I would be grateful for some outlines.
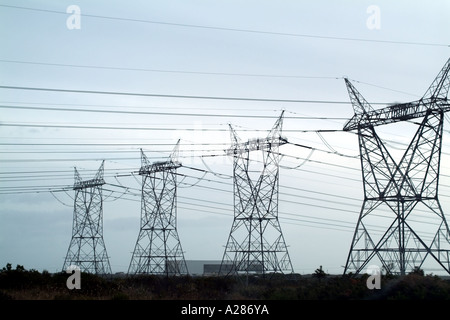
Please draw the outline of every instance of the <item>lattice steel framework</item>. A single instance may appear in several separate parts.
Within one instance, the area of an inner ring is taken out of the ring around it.
[[[232,148],[228,149],[227,153],[233,156],[234,190],[234,219],[224,253],[219,273],[220,275],[259,274],[264,275],[278,273],[293,272],[292,266],[279,221],[278,216],[279,164],[280,158],[279,147],[287,142],[286,138],[281,137],[282,131],[283,112],[266,138],[252,140],[242,143],[230,124],[231,137],[233,144]],[[250,153],[254,151],[260,151],[262,158],[262,163],[259,167],[251,166]]]
[[[450,231],[438,198],[439,177],[444,113],[450,110],[450,106],[447,97],[450,84],[450,58],[432,84],[420,100],[375,110],[369,104],[346,78],[345,81],[355,114],[344,127],[344,131],[354,130],[358,132],[364,194],[364,200],[345,267],[344,274],[351,270],[357,274],[361,272],[372,263],[382,268],[388,273],[404,275],[415,268],[424,268],[426,260],[450,274]],[[393,156],[375,130],[375,126],[416,119],[423,118],[420,123],[413,123],[419,127],[399,161],[395,161]]]
[[[104,275],[112,273],[103,237],[103,210],[102,187],[105,182],[103,178],[104,170],[104,160],[98,171],[93,179],[84,181],[75,167],[75,180],[73,188],[75,192],[72,237],[63,266],[63,272],[71,265],[77,265],[82,272]]]
[[[177,229],[176,212],[177,185],[176,180],[177,175],[176,170],[182,165],[178,161],[179,139],[172,153],[167,161],[150,163],[148,159],[141,149],[141,167],[139,173],[142,177],[141,219],[140,226],[140,230],[130,264],[128,271],[129,274],[149,274],[169,276],[187,274],[188,271]]]

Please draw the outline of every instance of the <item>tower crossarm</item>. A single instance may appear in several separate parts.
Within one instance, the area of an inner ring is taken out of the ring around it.
[[[355,114],[345,125],[343,131],[350,131],[359,128],[364,128],[408,120],[425,116],[427,112],[440,111],[445,112],[450,111],[450,103],[447,98],[424,98],[417,101],[394,105],[376,110],[371,110],[367,112]]]
[[[80,181],[75,183],[73,189],[76,190],[87,188],[90,188],[100,186],[105,184],[105,182],[103,178],[95,178],[97,179],[93,179],[85,181]]]
[[[365,128],[423,117],[428,113],[433,112],[445,112],[450,111],[450,104],[447,97],[450,87],[450,57],[421,99],[417,101],[393,105],[377,110],[373,109],[370,105],[353,86],[347,78],[345,81],[355,113],[353,117],[345,124],[343,130],[348,131]]]
[[[269,150],[273,147],[280,146],[289,143],[287,139],[283,137],[269,137],[265,138],[261,138],[248,140],[247,142],[240,143],[235,145],[229,149],[225,150],[228,155],[233,155],[240,154],[244,153],[248,151],[261,150]]]
[[[176,161],[177,162],[171,161],[162,161],[158,162],[155,162],[150,165],[145,165],[140,168],[139,173],[141,175],[149,175],[153,173],[170,170],[176,169],[182,166],[180,162]]]

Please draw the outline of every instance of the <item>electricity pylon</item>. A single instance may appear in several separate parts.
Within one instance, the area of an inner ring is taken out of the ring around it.
[[[163,161],[151,163],[141,149],[141,167],[139,173],[142,177],[141,219],[140,224],[140,230],[130,264],[128,271],[129,274],[149,274],[169,276],[187,274],[188,272],[177,230],[176,213],[176,199],[177,195],[176,170],[182,165],[178,161],[179,139],[172,153],[167,161]]]
[[[350,270],[358,274],[372,263],[383,269],[388,273],[404,275],[415,268],[424,268],[425,261],[434,263],[446,272],[450,274],[450,230],[438,198],[439,175],[441,154],[444,113],[450,110],[450,106],[447,97],[450,85],[450,58],[422,98],[417,101],[389,106],[375,111],[347,79],[345,81],[355,114],[344,126],[345,131],[354,130],[358,133],[364,193],[364,200],[353,238],[345,267],[344,274]],[[411,120],[421,118],[421,123],[413,122],[418,127],[414,136],[400,159],[396,161],[382,140],[375,131],[375,126]]]
[[[219,273],[221,275],[262,274],[263,276],[286,272],[293,273],[293,269],[278,218],[279,162],[280,160],[279,147],[287,142],[286,138],[281,137],[282,129],[283,112],[266,138],[250,140],[248,142],[242,143],[230,124],[231,138],[234,146],[227,150],[228,154],[233,156],[234,219],[224,253]],[[250,153],[254,151],[260,151],[262,155],[262,163],[256,171],[254,166],[250,166]]]
[[[78,266],[82,272],[104,275],[112,273],[103,237],[103,210],[102,187],[105,182],[103,178],[104,170],[104,160],[98,171],[93,179],[84,181],[75,167],[75,180],[73,188],[75,192],[72,237],[62,270],[65,272],[69,266],[74,265]]]

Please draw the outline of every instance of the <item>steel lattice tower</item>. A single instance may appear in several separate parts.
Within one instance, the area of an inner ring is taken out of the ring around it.
[[[103,237],[103,210],[102,187],[105,182],[103,178],[104,170],[104,160],[97,173],[93,179],[84,181],[75,167],[75,180],[73,188],[75,193],[72,237],[63,267],[63,272],[71,265],[77,265],[82,272],[104,275],[112,273]]]
[[[344,131],[357,130],[359,140],[360,154],[364,192],[364,200],[343,274],[351,270],[358,274],[371,263],[383,269],[388,273],[404,275],[415,268],[423,268],[426,260],[437,265],[450,274],[450,231],[438,198],[438,188],[444,113],[450,110],[450,106],[447,97],[450,85],[450,58],[432,84],[420,100],[386,107],[375,111],[349,81],[345,80],[355,114],[344,126]],[[410,120],[422,117],[421,123],[410,121],[419,127],[399,161],[395,161],[384,142],[376,133],[375,126]]]
[[[228,149],[227,153],[233,156],[233,162],[234,218],[220,268],[219,275],[234,275],[254,273],[263,275],[277,273],[294,272],[279,222],[278,215],[279,163],[280,159],[279,147],[288,141],[281,137],[282,129],[283,112],[266,138],[252,140],[242,143],[230,124],[231,137],[233,144],[232,148]],[[251,167],[250,153],[253,151],[260,151],[262,155],[262,164],[255,172],[255,167]]]
[[[132,257],[128,272],[130,274],[178,275],[187,274],[188,272],[177,230],[176,221],[176,198],[177,194],[176,171],[181,165],[178,161],[179,139],[168,161],[150,163],[148,159],[141,149],[141,167],[139,173],[142,177],[141,219],[140,226],[140,230]]]

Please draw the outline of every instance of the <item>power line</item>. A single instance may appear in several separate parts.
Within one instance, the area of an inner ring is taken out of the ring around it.
[[[171,73],[184,74],[205,75],[226,76],[249,77],[281,78],[302,79],[311,79],[344,80],[342,76],[338,77],[324,76],[315,76],[293,75],[258,74],[254,74],[214,72],[194,71],[170,70],[157,69],[135,68],[116,67],[108,66],[82,65],[71,64],[55,63],[24,61],[0,59],[0,62],[21,64],[38,65],[58,67],[81,68],[107,70],[130,71],[148,72]],[[419,95],[374,84],[354,79],[347,79],[357,83],[375,87],[381,89],[413,96],[420,97]]]
[[[350,213],[352,212],[338,208],[321,205],[312,204],[296,201],[292,201],[284,199],[284,202],[302,205],[331,210],[335,210]],[[300,217],[312,218],[314,219],[331,221],[343,223],[348,223],[354,225],[352,222],[347,222],[340,220],[333,219],[321,217],[317,217],[298,214],[289,213],[283,212],[279,212],[285,215]],[[225,206],[233,208],[233,205],[231,204],[215,201],[192,198],[183,196],[179,196],[180,198],[189,200],[200,201],[209,203],[217,205]],[[356,207],[356,205],[353,205],[336,201],[327,200],[326,202],[332,204],[342,204]],[[323,199],[301,196],[302,199],[310,199],[319,201],[323,201]],[[202,205],[202,207],[206,207],[214,209],[219,208],[216,206]],[[386,218],[393,218],[391,217],[378,214],[377,217]],[[298,196],[293,194],[280,193],[281,195],[294,196]],[[142,190],[135,188],[126,188],[140,192]],[[220,184],[228,184],[226,183],[217,181],[213,181]],[[222,190],[228,193],[233,192],[230,190]],[[421,223],[430,224],[430,222],[421,221]],[[112,185],[117,187],[124,188],[124,186]],[[386,212],[391,212],[388,210],[382,210]],[[179,203],[188,204],[182,201]],[[355,211],[353,213],[356,214],[359,212]],[[135,194],[136,196],[140,196],[140,194]],[[201,169],[197,171],[205,171]],[[189,204],[197,206],[196,204]],[[203,178],[200,179],[203,180]]]
[[[262,74],[236,73],[212,72],[177,70],[154,69],[142,68],[130,68],[120,67],[106,66],[84,65],[53,63],[42,62],[24,61],[12,60],[0,59],[0,62],[9,63],[23,64],[38,65],[58,67],[80,68],[95,69],[106,70],[129,71],[149,72],[170,73],[185,74],[204,75],[227,76],[250,77],[282,78],[305,79],[331,79],[336,80],[343,79],[343,77],[319,76],[290,75]]]
[[[129,92],[107,91],[84,90],[70,89],[44,88],[15,86],[0,86],[1,89],[19,90],[40,91],[50,92],[69,93],[94,94],[105,95],[139,96],[144,97],[172,98],[187,99],[194,99],[217,100],[240,101],[265,102],[295,103],[306,103],[329,104],[343,104],[347,105],[352,103],[348,101],[319,100],[284,99],[258,98],[232,97],[208,96],[184,95],[157,94],[151,93],[137,93]],[[371,105],[385,105],[390,103],[371,102]]]
[[[273,119],[277,118],[276,116],[260,115],[236,114],[227,114],[205,113],[186,113],[160,112],[138,111],[112,110],[89,109],[71,108],[61,108],[39,107],[22,106],[0,105],[0,108],[14,109],[33,110],[57,111],[66,112],[83,112],[98,113],[121,114],[148,115],[173,116],[181,116],[204,117],[217,117],[240,118],[258,118]],[[338,117],[323,117],[301,116],[292,116],[290,117],[284,117],[290,119],[313,120],[315,119],[320,120],[348,120],[348,118]]]
[[[124,143],[25,143],[21,142],[15,143],[10,143],[0,142],[0,145],[7,146],[82,146],[87,147],[110,146],[126,147],[135,146],[151,146],[155,147],[168,146],[173,146],[173,143],[134,143],[130,142]],[[185,146],[228,146],[231,144],[223,142],[225,143],[180,143],[180,145]],[[56,153],[60,152],[58,149]],[[154,152],[160,152],[158,151],[151,151]],[[16,138],[19,139],[23,138]]]
[[[310,206],[323,209],[339,211],[349,213],[349,211],[339,208],[296,201],[286,200],[285,198],[284,202],[301,205]],[[181,176],[199,179],[199,182],[203,181],[212,182],[229,186],[230,188],[231,184],[225,182],[195,177],[196,176],[188,176],[184,174],[176,174]],[[123,198],[125,194],[130,194],[132,190],[140,191],[140,189],[107,183],[109,185],[125,189],[127,190],[121,194],[120,198]],[[48,187],[34,187],[36,192],[40,192],[44,191],[49,192],[66,191],[71,187],[66,187],[59,190],[52,190]],[[196,183],[195,186],[223,192],[231,193],[233,191],[229,190],[221,189],[208,186],[203,186]],[[33,192],[27,187],[12,187],[17,189],[16,194]],[[352,206],[357,206],[351,204],[338,201],[329,200],[325,200],[327,203]],[[318,198],[302,196],[300,197],[303,199],[315,200],[323,202],[323,198]],[[210,173],[209,171],[192,167],[184,167],[186,168],[205,173]],[[231,204],[220,203],[216,201],[203,200],[208,203],[232,206]],[[339,197],[338,195],[327,194],[322,192],[315,192],[310,190],[306,190],[311,193],[316,193],[320,195],[329,195]],[[288,196],[299,197],[299,195],[282,192],[281,195]],[[204,201],[187,197],[180,197],[197,201]],[[215,209],[218,207],[203,205],[203,207],[209,207]],[[355,198],[347,198],[348,199],[359,201]],[[298,216],[294,214],[284,213],[289,215]],[[302,190],[298,188],[291,188],[295,190]],[[5,194],[10,194],[13,192],[2,193]],[[180,184],[186,184],[188,183],[180,182]],[[108,190],[111,192],[116,192],[113,190]],[[388,218],[385,216],[379,216],[381,217]],[[354,212],[356,215],[357,211]]]
[[[214,132],[227,132],[230,130],[226,128],[194,128],[152,127],[147,127],[129,126],[125,127],[106,125],[101,126],[95,125],[84,125],[62,124],[51,124],[47,123],[43,124],[37,123],[23,123],[5,122],[1,122],[0,126],[9,127],[32,127],[47,128],[70,129],[82,129],[109,130],[113,130],[152,131],[175,131]],[[304,130],[290,129],[282,131],[287,132],[318,132],[316,131],[325,132],[345,132],[341,129],[327,130]],[[239,131],[256,132],[265,131],[267,130],[251,129],[242,129]]]
[[[417,97],[421,98],[421,96],[419,95],[406,92],[389,88],[386,87],[373,84],[361,81],[352,79],[347,79],[353,82],[359,83],[360,84],[364,84],[370,86],[371,86],[385,90],[386,90],[394,92],[400,93]]]
[[[352,222],[342,221],[320,217],[304,216],[304,217],[321,220],[319,221],[314,221],[296,218],[289,218],[284,216],[286,215],[297,216],[301,217],[302,215],[291,214],[283,212],[280,212],[281,215],[279,219],[290,225],[295,225],[311,227],[341,231],[353,232],[354,227]],[[209,215],[220,215],[229,217],[233,217],[233,215],[229,213],[224,213],[208,210],[204,210],[199,208],[197,204],[194,204],[186,202],[178,202],[186,205],[190,205],[195,206],[195,209],[183,206],[178,206],[179,209],[188,210],[196,212],[203,212]],[[228,212],[230,211],[227,209],[218,207],[206,206],[212,209],[216,210],[220,210]],[[138,202],[142,201],[139,199],[133,199],[121,197],[121,199],[129,201]],[[342,224],[332,224],[323,221],[330,221],[336,221]],[[308,225],[300,224],[293,222],[298,222],[309,223]],[[129,194],[132,196],[140,197],[140,194]],[[339,229],[335,227],[347,228],[345,229]],[[334,228],[326,227],[327,226],[334,226]],[[192,200],[196,200],[195,198],[189,198]],[[202,208],[206,207],[202,205]],[[348,223],[348,226],[344,225]]]
[[[437,43],[415,42],[384,40],[370,39],[346,37],[341,37],[317,35],[307,34],[291,33],[246,29],[223,27],[190,24],[176,23],[169,22],[138,19],[107,16],[83,13],[83,16],[93,18],[112,20],[162,25],[168,26],[209,30],[255,34],[275,36],[293,37],[300,38],[307,38],[327,40],[352,41],[357,42],[391,44],[404,45],[427,46],[449,47],[450,45]],[[0,5],[0,6],[9,8],[49,13],[66,15],[68,13],[65,12],[47,9],[42,9],[19,6],[5,5]]]
[[[284,199],[283,201],[289,203],[311,206],[317,208],[327,209],[332,210],[350,213],[347,209],[343,209],[339,208],[307,203],[303,202],[296,201],[292,201]],[[232,184],[229,182],[195,177],[196,176],[188,176],[184,174],[178,174],[177,175],[194,178],[206,182],[211,182],[226,186],[230,188],[232,187]],[[354,205],[338,201],[330,200],[326,200],[327,203],[343,205],[357,207],[357,211],[352,213],[359,213],[360,205]],[[326,193],[309,190],[307,191],[313,194],[317,194],[321,196],[326,195],[330,196],[332,194],[326,194]],[[232,189],[227,189],[213,188],[214,190],[228,193],[232,193]],[[299,194],[292,194],[284,192],[280,192],[279,194],[284,196],[288,196],[299,197]],[[324,202],[324,198],[302,197],[302,198]],[[186,168],[201,172],[209,172],[206,170],[200,169],[193,167],[183,167]],[[360,202],[360,199],[346,197],[346,199]],[[285,186],[285,188],[289,189],[298,190],[302,190],[297,188]],[[196,186],[204,188],[209,188],[211,187],[196,184]],[[344,200],[344,198],[337,195],[333,195]],[[434,217],[427,217],[428,219],[432,219]],[[386,209],[385,212],[392,212]],[[423,211],[422,209],[417,211]],[[121,186],[122,188],[125,186]]]
[[[322,165],[327,165],[354,171],[359,171],[358,168],[349,166],[341,165],[334,162],[330,162],[315,160],[308,158],[304,158],[283,153],[277,153],[283,157],[288,157],[306,162],[315,163]],[[26,162],[49,161],[88,161],[99,160],[97,159],[65,159],[67,158],[59,159],[40,159],[36,158],[32,159],[29,158],[25,159],[2,159],[0,162]],[[326,173],[297,168],[292,168],[285,165],[280,166],[287,169],[294,169],[305,172],[342,178],[354,181],[360,181],[360,179],[354,179],[346,177],[343,177]],[[292,143],[293,145],[309,149],[343,157],[356,158],[359,156],[351,156],[320,149],[304,145]],[[44,154],[49,153],[61,153],[63,152],[43,151],[12,151],[9,153],[40,153]],[[78,151],[67,151],[63,153],[72,153],[76,154],[83,153],[101,153],[106,151]],[[183,152],[212,152],[217,151],[211,149],[199,150],[193,149],[191,150],[183,150]],[[114,151],[107,151],[111,153],[130,153],[135,150],[116,150]],[[130,160],[135,158],[108,158],[108,160]],[[170,152],[170,150],[160,150],[152,152]],[[197,155],[196,157],[204,158],[209,155]],[[195,170],[205,172],[205,170],[195,168]],[[209,172],[218,175],[215,173],[209,169]],[[0,153],[8,153],[8,151],[3,151]],[[219,155],[224,156],[227,154],[223,153]],[[193,157],[191,156],[179,156],[182,157]],[[160,159],[160,157],[153,157],[156,159]],[[447,175],[441,174],[441,176],[449,176]],[[192,167],[186,167],[193,169]]]
[[[315,221],[311,221],[282,217],[281,218],[288,220],[293,220],[325,225],[329,225],[330,224],[323,221],[333,221],[335,226],[342,226],[342,224],[353,224],[352,222],[341,221],[339,220],[321,217],[317,217],[304,215],[295,214],[283,212],[279,212],[284,216],[302,217],[307,218],[320,220],[319,222]],[[208,208],[216,210],[223,210],[229,213],[229,209],[222,208],[219,206],[224,206],[232,209],[233,207],[231,204],[214,201],[208,200],[203,200],[205,199],[200,200],[195,198],[180,196],[177,198],[185,199],[191,201],[197,201],[209,203],[216,205],[214,206],[202,204],[201,207],[204,208]],[[176,201],[180,204],[196,206],[196,211],[201,211],[205,212],[209,214],[221,214],[215,212],[198,209],[198,204],[188,202],[184,201]],[[133,193],[128,194],[138,197],[142,195]],[[228,213],[226,214],[222,214],[220,215],[233,216]],[[134,201],[140,201],[133,199],[128,199]],[[347,227],[353,229],[352,225]],[[341,225],[336,224],[336,222],[341,224]],[[138,191],[138,189],[134,189]],[[183,207],[187,209],[189,208]]]
[[[18,101],[0,101],[0,104],[4,104],[11,105],[9,104],[20,105],[36,105],[55,106],[59,107],[64,106],[74,106],[88,108],[94,107],[107,108],[109,110],[112,108],[120,108],[143,109],[147,110],[152,109],[161,110],[161,106],[138,105],[124,104],[115,105],[107,104],[91,104],[67,103],[61,102],[56,104],[52,102],[40,102]],[[232,108],[226,108],[222,106],[216,107],[210,106],[199,107],[189,106],[189,110],[212,110],[216,111],[220,110],[225,111],[248,111],[255,112],[253,111],[264,112],[277,112],[282,110],[267,107],[263,109],[259,107],[257,109],[253,108],[242,108],[241,106]],[[165,105],[163,109],[178,110],[185,110],[187,107],[179,106],[169,106]],[[291,111],[286,111],[290,113],[297,114]]]

